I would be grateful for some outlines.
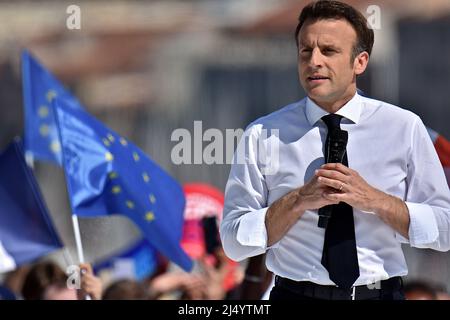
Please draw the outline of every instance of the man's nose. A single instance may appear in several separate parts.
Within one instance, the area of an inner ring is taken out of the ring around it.
[[[310,61],[310,65],[314,67],[318,67],[322,66],[323,62],[323,56],[319,48],[314,48],[311,53]]]

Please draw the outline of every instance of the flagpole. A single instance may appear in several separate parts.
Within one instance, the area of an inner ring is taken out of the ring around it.
[[[80,234],[78,218],[76,214],[72,214],[72,221],[74,232],[76,245],[78,257],[80,263],[84,263],[85,262],[81,238]]]
[[[79,227],[79,225],[78,218],[76,214],[72,214],[72,221],[74,232],[76,245],[79,262],[80,264],[85,262],[84,257],[84,255]],[[86,300],[92,300],[91,296],[86,294],[85,299]]]

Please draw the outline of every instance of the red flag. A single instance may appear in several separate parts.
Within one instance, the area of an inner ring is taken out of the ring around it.
[[[181,242],[183,248],[192,259],[200,259],[205,258],[213,266],[215,262],[216,256],[208,252],[207,235],[205,227],[202,223],[202,219],[209,217],[214,217],[213,222],[219,225],[222,219],[222,215],[224,200],[224,196],[222,191],[209,184],[201,183],[188,183],[183,186],[186,198],[186,206],[184,214],[185,222],[184,220],[183,236]],[[237,285],[239,263],[225,257],[225,264],[226,274],[223,280],[223,288],[227,291],[233,288]],[[218,229],[215,236],[219,239]],[[214,234],[208,236],[214,236]]]

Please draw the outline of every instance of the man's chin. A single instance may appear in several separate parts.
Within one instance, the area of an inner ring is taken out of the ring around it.
[[[323,92],[311,91],[307,93],[307,94],[309,98],[310,99],[315,103],[322,108],[335,102],[335,97],[334,99],[333,95],[328,92]]]
[[[328,91],[319,89],[320,88],[315,88],[308,91],[307,92],[308,97],[317,102],[328,102],[330,99],[331,94]]]

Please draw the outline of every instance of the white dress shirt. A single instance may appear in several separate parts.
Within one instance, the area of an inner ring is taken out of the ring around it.
[[[225,203],[220,232],[225,253],[232,259],[239,261],[266,252],[266,267],[276,275],[299,281],[309,281],[324,285],[334,285],[321,262],[325,230],[318,227],[318,210],[307,210],[278,243],[268,248],[265,218],[268,207],[282,196],[308,182],[314,176],[314,171],[324,164],[324,143],[327,133],[326,125],[320,118],[328,113],[307,97],[257,120],[247,128],[237,150],[245,150],[241,161],[232,165],[225,193]],[[441,251],[450,250],[450,191],[441,165],[431,140],[424,125],[419,117],[411,112],[386,103],[356,95],[336,113],[343,116],[340,127],[348,132],[347,150],[349,167],[357,171],[371,186],[404,200],[409,210],[410,220],[408,241],[373,213],[354,209],[355,231],[360,274],[354,285],[362,285],[407,274],[407,267],[401,247],[402,242],[418,248],[430,248]],[[279,153],[276,172],[265,173],[263,169],[267,164],[267,158],[261,163],[260,150],[269,150],[269,143],[276,143]],[[278,129],[280,134],[262,134],[266,130]],[[234,161],[239,157],[236,152]]]

